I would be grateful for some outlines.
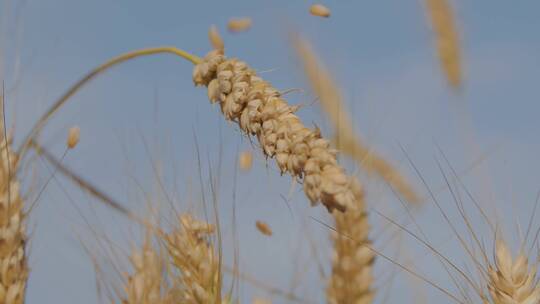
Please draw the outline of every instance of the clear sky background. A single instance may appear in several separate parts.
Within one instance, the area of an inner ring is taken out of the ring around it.
[[[332,131],[310,93],[287,37],[292,29],[305,35],[313,44],[342,87],[352,117],[363,140],[401,169],[423,196],[427,193],[399,146],[403,146],[460,232],[465,233],[436,161],[441,159],[440,146],[466,185],[516,249],[520,241],[519,226],[525,226],[540,185],[539,139],[540,1],[452,1],[460,31],[463,54],[464,85],[459,93],[451,91],[440,71],[422,1],[325,1],[333,15],[327,20],[308,15],[309,1],[186,1],[96,0],[92,1],[38,0],[14,1],[0,0],[0,74],[8,90],[6,104],[7,124],[14,127],[17,144],[40,114],[84,73],[113,56],[137,48],[171,44],[202,56],[210,48],[206,34],[211,23],[217,25],[225,41],[227,54],[247,61],[279,89],[300,88],[304,91],[287,94],[289,102],[306,104],[299,113],[306,123],[316,122],[328,137]],[[310,217],[331,222],[322,207],[310,208],[299,186],[291,189],[290,177],[280,177],[275,167],[256,150],[254,168],[248,173],[239,173],[235,184],[235,159],[239,151],[253,148],[234,125],[224,121],[218,108],[210,105],[204,89],[192,87],[191,64],[167,55],[136,60],[108,72],[77,94],[47,127],[40,140],[60,158],[68,128],[75,124],[81,127],[81,143],[63,162],[131,209],[144,213],[146,200],[165,206],[166,197],[156,182],[156,170],[163,180],[164,189],[181,211],[194,204],[201,210],[199,171],[208,198],[209,172],[219,177],[218,196],[225,243],[226,264],[232,265],[232,218],[233,192],[236,199],[239,249],[241,270],[268,284],[315,303],[323,303],[325,278],[329,274],[330,248],[329,231]],[[69,181],[59,177],[48,184],[31,215],[28,229],[32,232],[27,303],[98,303],[96,281],[114,285],[114,272],[98,244],[107,238],[125,250],[140,239],[140,229],[72,186]],[[371,218],[376,248],[455,294],[457,290],[432,253],[409,236],[392,237],[397,229],[373,212]],[[429,303],[452,303],[448,297],[378,258],[376,267],[378,303],[413,303],[424,298]],[[428,201],[414,213],[419,226],[427,233],[430,242],[462,267],[469,259],[432,202]],[[358,173],[367,186],[369,206],[413,228],[394,195],[382,181],[368,178],[344,158],[350,172]],[[38,193],[50,172],[40,160],[28,159],[24,187]],[[254,296],[269,297],[276,303],[288,302],[240,280],[239,298],[248,304]],[[247,15],[253,19],[253,27],[246,33],[230,34],[225,29],[228,18]],[[493,236],[481,227],[481,219],[466,199],[471,219],[488,245]],[[275,232],[271,239],[258,234],[253,223],[259,219],[268,222]],[[91,255],[105,265],[105,277],[96,277]],[[292,213],[280,197],[290,196]],[[37,170],[36,186],[30,168]],[[200,167],[195,142],[199,144]]]

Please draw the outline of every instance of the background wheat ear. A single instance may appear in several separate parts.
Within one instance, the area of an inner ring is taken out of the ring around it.
[[[24,203],[20,193],[20,185],[16,177],[18,169],[18,157],[11,149],[12,142],[11,137],[7,135],[2,123],[0,130],[0,221],[0,303],[20,304],[24,303],[26,286],[29,273],[25,248],[27,241],[25,226],[26,215],[24,211]]]
[[[156,303],[158,304],[173,303],[172,299],[168,298],[166,287],[167,282],[164,276],[164,272],[166,265],[166,261],[160,251],[153,247],[151,234],[148,232],[140,250],[134,249],[129,259],[133,268],[133,273],[125,276],[124,293],[121,302],[124,304],[149,304]]]
[[[454,88],[458,88],[461,84],[462,80],[461,61],[461,53],[459,39],[454,19],[454,14],[450,5],[447,0],[426,0],[427,12],[433,28],[437,52],[442,70],[443,70],[450,85]]]
[[[514,259],[506,243],[502,240],[496,240],[494,256],[494,263],[488,267],[488,287],[489,295],[494,304],[505,304],[509,303],[518,304],[529,304],[540,303],[540,286],[537,276],[537,264],[530,265],[527,257],[523,251]]]
[[[211,238],[216,231],[215,226],[203,221],[196,220],[191,214],[180,214],[177,225],[171,232],[158,234],[165,245],[170,258],[169,265],[177,270],[172,276],[172,281],[173,289],[171,290],[172,296],[178,303],[195,304],[213,304],[226,303],[221,294],[221,289],[222,275],[220,261],[220,255],[215,250]]]

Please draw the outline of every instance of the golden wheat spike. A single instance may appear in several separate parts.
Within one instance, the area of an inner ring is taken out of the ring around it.
[[[343,211],[355,201],[351,186],[354,181],[337,162],[335,150],[330,147],[330,142],[322,137],[319,130],[307,128],[295,114],[297,107],[291,106],[283,99],[279,91],[258,76],[246,63],[236,59],[228,59],[218,51],[212,51],[202,61],[194,67],[193,78],[195,85],[207,86],[210,102],[219,104],[222,112],[226,119],[237,123],[245,133],[257,137],[264,154],[268,157],[275,159],[282,173],[287,173],[295,178],[302,179],[305,193],[313,205],[321,203],[330,211],[337,209]]]

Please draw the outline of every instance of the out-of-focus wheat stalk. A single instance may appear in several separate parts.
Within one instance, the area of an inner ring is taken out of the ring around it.
[[[437,51],[441,66],[451,86],[455,88],[459,87],[462,81],[462,79],[460,45],[458,34],[455,23],[452,9],[447,0],[425,0],[428,14],[434,31]]]
[[[505,242],[497,239],[495,249],[495,256],[493,265],[488,265],[488,290],[493,304],[533,304],[540,303],[540,286],[537,276],[537,263],[530,265],[527,257],[523,252],[519,254],[517,258],[513,259],[510,251]]]
[[[26,248],[27,238],[25,228],[26,215],[24,211],[24,201],[20,194],[20,184],[16,177],[18,169],[18,155],[11,150],[12,138],[6,134],[3,122],[0,126],[0,241],[0,303],[13,304],[20,304],[24,303],[25,297],[26,285],[29,273],[26,254]]]
[[[358,136],[355,132],[350,118],[346,110],[340,90],[330,74],[317,57],[310,44],[298,35],[294,35],[293,41],[297,54],[303,65],[305,73],[313,90],[319,99],[322,108],[329,118],[332,123],[335,130],[337,139],[336,144],[339,151],[348,155],[354,159],[366,172],[380,176],[388,183],[410,203],[418,203],[420,199],[405,178],[385,160],[372,151],[362,143]]]

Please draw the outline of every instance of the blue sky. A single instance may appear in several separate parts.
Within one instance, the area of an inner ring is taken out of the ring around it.
[[[308,15],[309,1],[108,1],[28,0],[23,2],[0,0],[0,72],[8,88],[18,84],[7,97],[7,123],[15,125],[16,141],[22,138],[35,120],[66,88],[89,70],[113,56],[132,49],[160,45],[174,45],[201,56],[208,50],[207,31],[211,23],[218,26],[225,41],[227,54],[243,59],[259,71],[279,89],[300,88],[305,91],[288,95],[289,102],[311,104],[312,98],[286,36],[291,29],[308,37],[340,83],[359,135],[371,146],[394,163],[408,176],[422,193],[427,192],[399,147],[403,146],[433,189],[443,189],[444,181],[435,161],[441,158],[436,145],[440,145],[469,188],[504,229],[505,234],[517,246],[516,223],[528,217],[540,182],[539,104],[538,75],[540,68],[539,1],[453,1],[463,49],[464,86],[458,95],[447,87],[436,59],[422,1],[325,1],[333,16],[327,20]],[[66,156],[65,163],[132,209],[143,212],[145,200],[138,183],[149,193],[159,193],[152,164],[156,163],[168,192],[179,201],[179,209],[200,201],[196,141],[199,145],[205,182],[209,171],[216,171],[221,158],[219,201],[225,236],[230,245],[234,164],[238,151],[252,148],[249,142],[208,103],[205,90],[192,85],[190,64],[169,56],[161,56],[134,61],[110,71],[79,92],[48,126],[41,141],[60,157],[68,127],[75,124],[81,127],[81,144]],[[328,269],[329,253],[328,230],[311,220],[310,216],[329,220],[321,208],[310,208],[299,187],[291,189],[290,179],[282,176],[256,151],[253,171],[237,175],[236,196],[241,269],[267,283],[323,304],[324,280],[317,270],[317,258]],[[97,303],[95,271],[80,242],[95,243],[86,222],[126,249],[140,236],[140,230],[76,189],[65,178],[51,181],[30,218],[32,272],[28,292],[28,303]],[[410,266],[444,287],[454,291],[449,278],[433,256],[417,242],[403,235],[401,243],[378,240],[374,244],[403,263],[409,257],[425,257],[424,264]],[[394,288],[385,288],[393,267],[380,259],[377,264],[378,290],[390,290],[389,303],[405,299],[412,304],[423,293],[430,303],[452,303],[442,294],[400,272],[394,279]],[[461,265],[468,260],[433,204],[428,202],[416,214],[418,223],[441,250]],[[367,186],[369,207],[402,220],[404,211],[384,183],[364,177],[346,160],[350,172],[358,172]],[[315,104],[303,108],[299,115],[307,122],[316,122],[327,136],[332,134],[328,123]],[[228,18],[250,16],[254,25],[248,33],[230,34],[225,29]],[[462,227],[448,191],[436,192],[442,204],[458,227]],[[269,297],[266,293],[242,281],[239,295],[245,304],[254,296]],[[275,230],[272,238],[263,237],[253,228],[256,219],[266,220]],[[47,168],[35,161],[40,186],[47,179]],[[389,224],[372,213],[371,218],[375,233]],[[292,194],[293,216],[280,198]],[[470,164],[483,156],[487,159],[468,171]],[[309,248],[312,240],[319,249],[315,256]],[[232,257],[232,246],[225,246],[225,256]],[[164,201],[164,197],[154,194],[151,201]],[[32,175],[28,172],[26,186],[30,188]],[[284,299],[275,296],[274,303],[285,303]],[[472,221],[481,221],[473,211]],[[377,303],[383,303],[382,291]]]

